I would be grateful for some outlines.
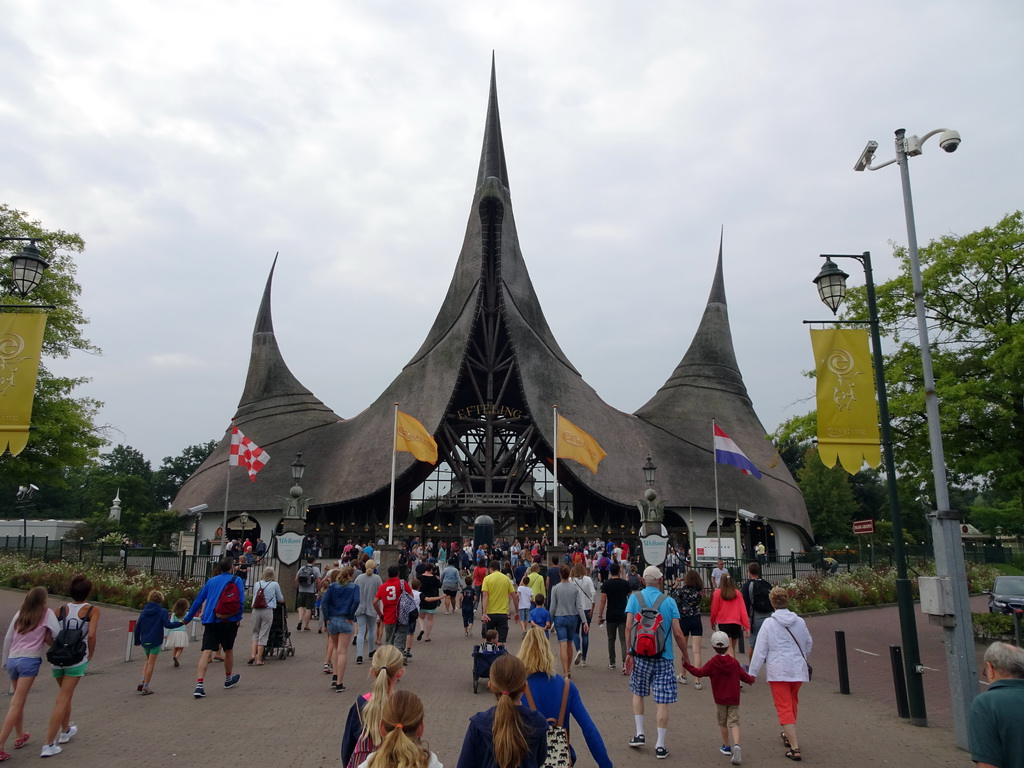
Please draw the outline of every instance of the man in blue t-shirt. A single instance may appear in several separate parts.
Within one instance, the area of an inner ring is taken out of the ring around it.
[[[626,660],[626,670],[629,674],[636,728],[634,737],[628,742],[631,747],[645,746],[644,711],[644,698],[652,694],[656,705],[657,739],[655,754],[658,759],[668,758],[669,753],[665,745],[669,714],[668,705],[677,701],[677,689],[674,667],[672,642],[674,638],[681,650],[684,661],[689,661],[685,639],[679,623],[680,616],[675,601],[662,593],[663,573],[655,566],[648,566],[643,573],[644,589],[630,596],[626,606],[626,635],[632,643],[632,630],[634,622],[639,621],[641,608],[637,595],[642,595],[645,607],[653,607],[659,599],[664,597],[658,607],[667,634],[664,653],[661,658],[648,658],[636,656],[632,647]]]

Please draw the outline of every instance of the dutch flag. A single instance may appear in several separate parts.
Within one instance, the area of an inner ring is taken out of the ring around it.
[[[713,424],[714,435],[715,463],[732,465],[738,468],[746,475],[752,475],[761,480],[762,474],[747,457],[731,438],[716,424]]]

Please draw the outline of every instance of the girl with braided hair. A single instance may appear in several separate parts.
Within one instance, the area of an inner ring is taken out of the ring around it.
[[[350,709],[346,722],[341,748],[342,765],[346,768],[358,768],[382,743],[381,726],[384,710],[404,672],[405,659],[401,652],[392,645],[385,645],[378,648],[371,660],[371,674],[374,679],[371,691],[359,697]]]

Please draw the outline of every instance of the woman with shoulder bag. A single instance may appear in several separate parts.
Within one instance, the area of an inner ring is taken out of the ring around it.
[[[762,625],[749,669],[749,675],[756,677],[762,666],[766,666],[766,677],[769,683],[782,731],[781,737],[787,748],[784,756],[797,762],[802,759],[796,728],[799,690],[803,682],[810,681],[811,668],[807,660],[814,643],[804,620],[788,608],[789,595],[785,588],[776,587],[771,590],[769,598],[775,611]]]

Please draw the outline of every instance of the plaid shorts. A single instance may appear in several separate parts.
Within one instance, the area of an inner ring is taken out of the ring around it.
[[[673,661],[669,659],[648,659],[634,656],[634,664],[630,679],[630,689],[633,694],[643,697],[650,696],[653,688],[653,696],[655,704],[669,704],[677,702],[677,686]]]

